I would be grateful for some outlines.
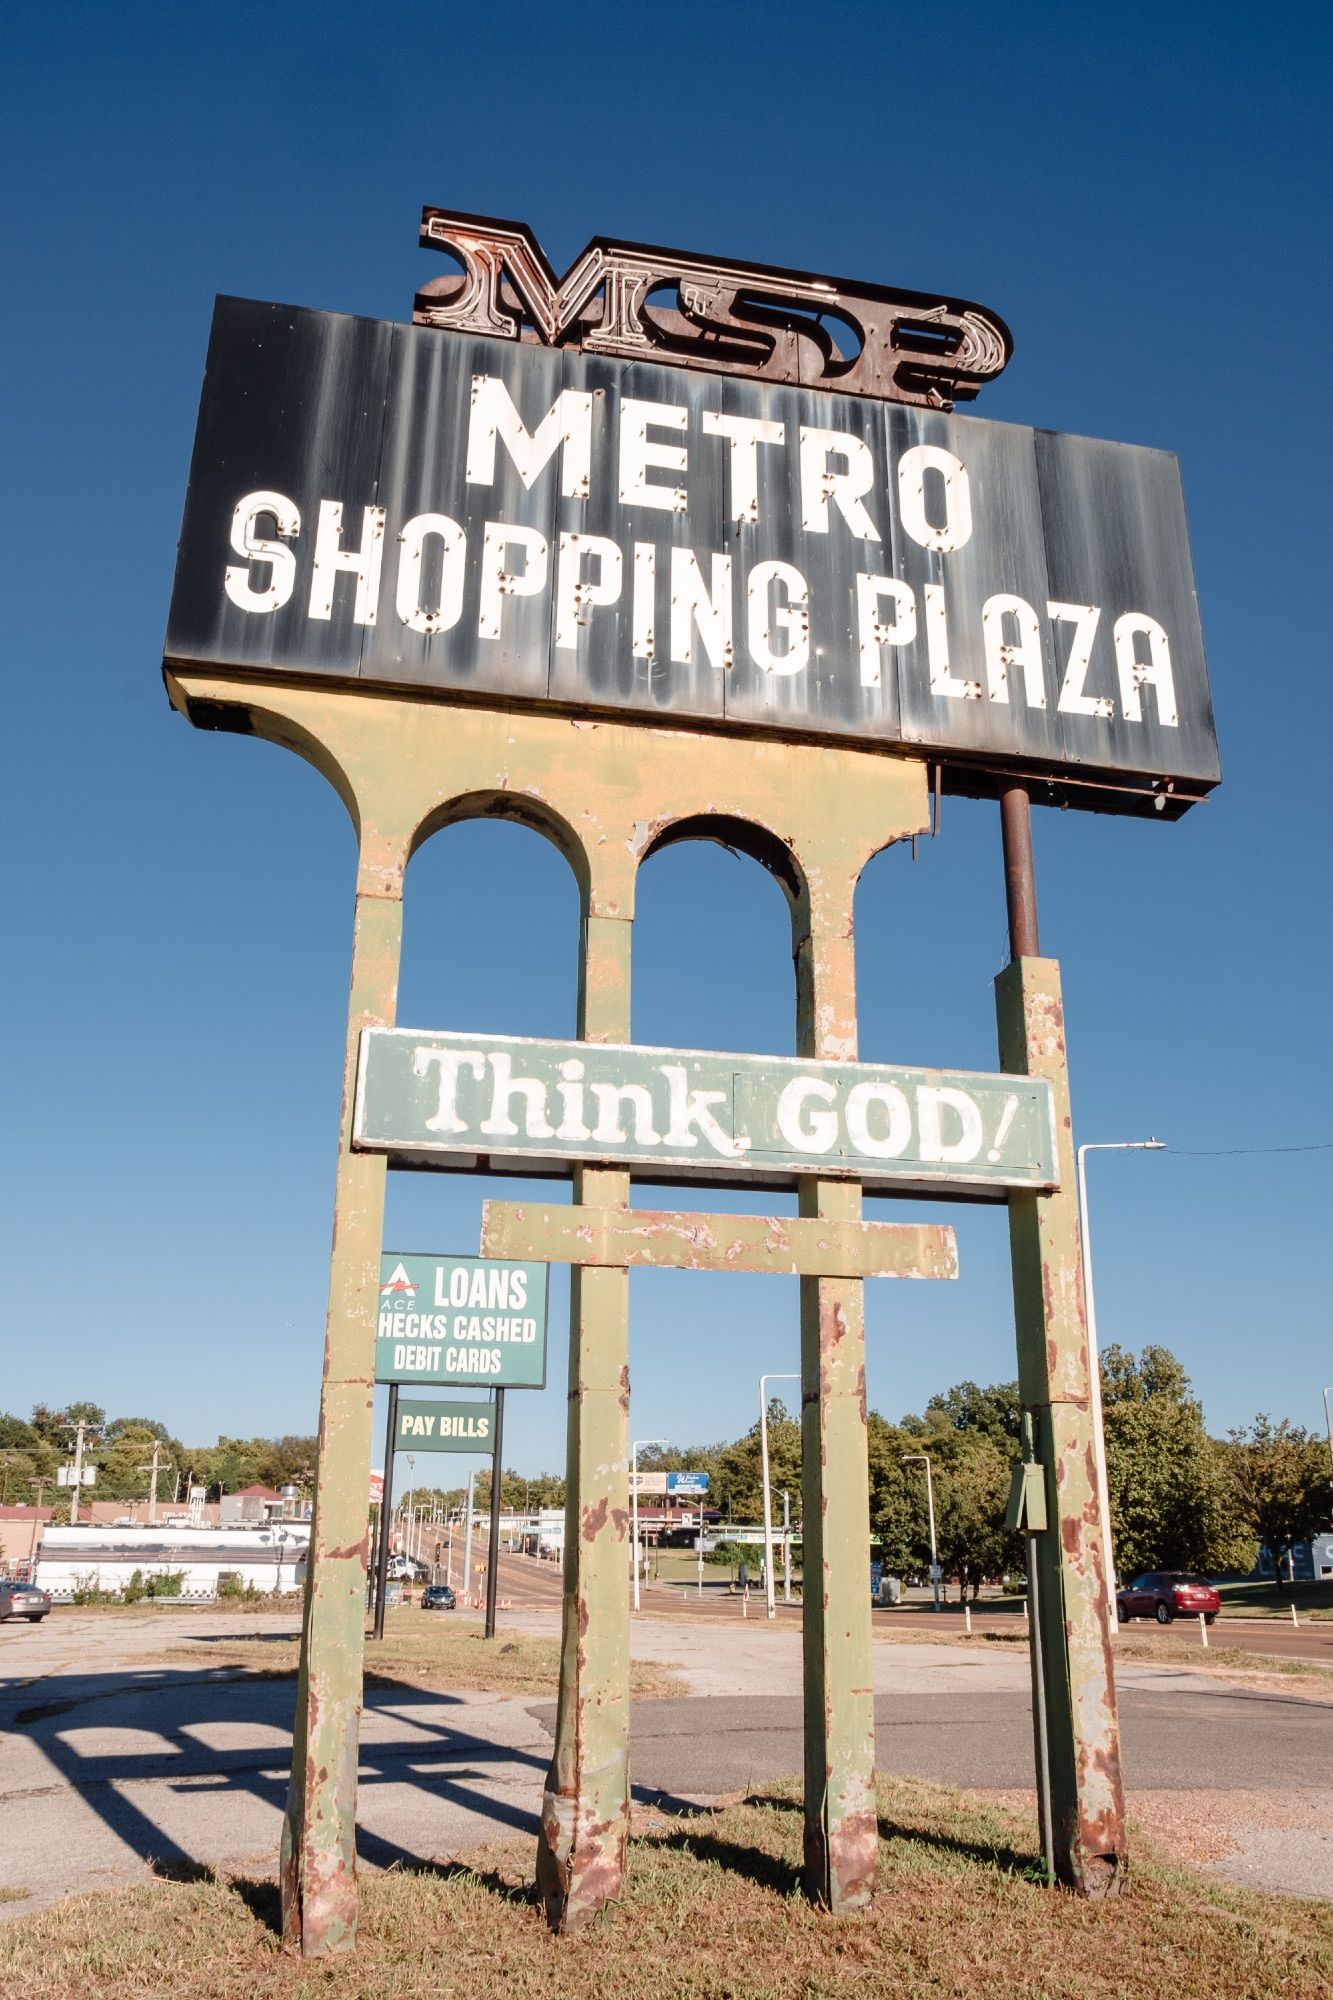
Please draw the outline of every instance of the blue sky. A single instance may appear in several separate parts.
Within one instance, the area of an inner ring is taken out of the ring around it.
[[[266,744],[193,732],[167,708],[159,659],[212,298],[221,291],[401,320],[433,261],[415,245],[422,202],[528,220],[560,270],[595,232],[964,295],[994,306],[1015,332],[1015,360],[976,413],[1180,451],[1223,754],[1224,787],[1178,826],[1041,812],[1035,820],[1043,947],[1063,960],[1078,1137],[1167,1139],[1167,1154],[1102,1156],[1091,1167],[1102,1339],[1169,1344],[1185,1361],[1216,1430],[1266,1410],[1314,1425],[1332,1368],[1330,1299],[1328,419],[1330,13],[1317,8],[981,6],[362,7],[10,7],[2,29],[4,487],[8,969],[2,1405],[92,1397],[115,1413],[158,1414],[189,1441],[315,1426],[347,974],[354,841],[340,803],[308,767]],[[402,1023],[560,1035],[573,1031],[575,889],[556,853],[517,828],[469,826],[439,836],[412,864]],[[871,1059],[995,1068],[991,982],[1006,954],[996,809],[946,800],[942,838],[877,860],[858,898],[862,1054]],[[645,1042],[791,1052],[794,1022],[785,915],[778,889],[751,863],[696,846],[657,856],[640,885],[633,1032]],[[711,1440],[753,1421],[759,1372],[797,1366],[795,1281],[650,1273],[632,1283],[633,1432]],[[870,1401],[894,1417],[956,1380],[1014,1373],[1003,1213],[955,1209],[963,1273],[957,1284],[869,1288]],[[481,1185],[460,1178],[393,1176],[388,1246],[475,1250]],[[530,1471],[562,1462],[565,1273],[558,1273],[550,1389],[510,1399],[506,1458]]]

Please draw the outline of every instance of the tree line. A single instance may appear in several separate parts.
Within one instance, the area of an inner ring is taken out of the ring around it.
[[[1296,1424],[1262,1415],[1219,1440],[1210,1436],[1184,1367],[1168,1349],[1150,1344],[1135,1354],[1109,1346],[1102,1359],[1102,1388],[1112,1528],[1120,1578],[1159,1568],[1249,1573],[1262,1544],[1281,1570],[1293,1547],[1327,1528],[1333,1515],[1333,1481],[1326,1442]],[[968,1380],[932,1397],[923,1412],[892,1423],[873,1410],[867,1420],[871,1528],[889,1569],[919,1573],[930,1559],[923,1451],[932,1461],[938,1555],[945,1574],[974,1595],[982,1580],[1025,1567],[1023,1541],[1004,1527],[1012,1467],[1020,1455],[1021,1413],[1016,1382],[981,1387]],[[307,1437],[220,1439],[213,1446],[185,1448],[152,1418],[107,1418],[97,1405],[74,1403],[57,1410],[39,1404],[28,1420],[0,1414],[0,1504],[34,1499],[38,1487],[67,1514],[67,1495],[53,1484],[57,1465],[67,1458],[74,1423],[85,1422],[85,1453],[98,1467],[96,1498],[146,1498],[153,1443],[168,1471],[158,1486],[164,1501],[202,1485],[210,1500],[249,1484],[294,1485],[307,1498],[313,1487],[317,1440]],[[725,1522],[754,1523],[762,1516],[759,1422],[733,1441],[689,1447],[649,1447],[640,1453],[640,1469],[706,1471],[710,1502]],[[770,1479],[775,1496],[789,1492],[792,1522],[800,1522],[801,1426],[776,1397],[769,1406]],[[564,1480],[552,1472],[530,1477],[508,1468],[501,1474],[503,1508],[523,1512],[563,1505]],[[458,1504],[466,1489],[419,1489],[420,1495]],[[476,1506],[489,1506],[490,1470],[473,1482]]]

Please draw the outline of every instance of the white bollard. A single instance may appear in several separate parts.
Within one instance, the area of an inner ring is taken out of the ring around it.
[[[972,1627],[971,1610],[969,1605],[965,1603],[964,1607],[965,1621],[965,1632],[967,1636],[971,1637]]]
[[[1299,1629],[1299,1624],[1296,1607],[1293,1601],[1290,1607],[1291,1613],[1291,1617],[1293,1626]]]
[[[1207,1649],[1209,1645],[1208,1630],[1205,1615],[1199,1612],[1199,1623],[1201,1642],[1203,1647]]]
[[[748,1618],[749,1587],[747,1583],[743,1591],[743,1618]]]

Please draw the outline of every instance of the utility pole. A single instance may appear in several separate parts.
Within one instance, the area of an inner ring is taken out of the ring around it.
[[[931,1551],[931,1577],[935,1611],[940,1612],[940,1568],[938,1560],[931,1459],[927,1452],[904,1454],[904,1462],[913,1461],[924,1462],[926,1469],[930,1545]]]
[[[151,1465],[140,1465],[137,1469],[151,1474],[148,1525],[156,1525],[157,1492],[157,1484],[160,1471],[169,1471],[175,1469],[169,1464],[163,1466],[160,1462],[160,1443],[155,1440],[153,1446]]]
[[[76,1436],[71,1487],[70,1516],[70,1525],[76,1525],[78,1520],[78,1499],[82,1478],[84,1436],[86,1426],[84,1420],[79,1420],[76,1425]]]
[[[761,1476],[763,1500],[764,1565],[766,1615],[771,1621],[776,1615],[773,1563],[772,1505],[770,1480],[767,1417],[767,1384],[777,1380],[800,1380],[800,1376],[789,1374],[763,1374],[759,1380],[761,1464]]]

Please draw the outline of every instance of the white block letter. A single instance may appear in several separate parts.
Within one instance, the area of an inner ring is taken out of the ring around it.
[[[689,412],[683,407],[625,398],[621,405],[619,448],[619,499],[623,505],[639,505],[682,514],[688,507],[685,487],[648,483],[646,475],[649,467],[684,473],[687,466],[687,447],[649,440],[648,427],[685,430]]]
[[[950,668],[944,587],[938,584],[923,585],[929,682],[930,691],[934,695],[960,699],[980,699],[981,682],[952,675]]]
[[[864,540],[881,541],[881,536],[860,497],[869,491],[875,480],[875,462],[869,447],[854,435],[832,430],[802,426],[800,430],[800,474],[803,526],[808,532],[829,533],[828,507],[831,499],[854,534]],[[831,455],[845,459],[846,470],[834,472],[828,464]]]
[[[779,422],[708,411],[702,415],[702,433],[727,439],[729,443],[729,518],[740,524],[757,523],[759,518],[757,448],[760,443],[779,445],[785,442],[785,426]]]
[[[750,653],[757,667],[778,676],[793,675],[807,666],[809,655],[809,623],[808,592],[804,577],[793,566],[781,561],[767,561],[756,564],[750,572],[747,588],[747,634]],[[786,650],[778,654],[771,643],[775,630],[786,634]],[[771,588],[775,583],[782,594],[770,614]]]
[[[693,634],[696,626],[711,664],[720,670],[731,667],[733,654],[731,575],[731,557],[717,553],[711,556],[711,593],[704,585],[699,564],[691,549],[672,546],[670,572],[671,598],[669,641],[671,660],[687,665],[693,661]]]
[[[907,533],[920,546],[938,552],[952,552],[963,548],[972,534],[970,484],[966,468],[953,454],[938,446],[917,445],[902,453],[898,468],[900,518]],[[942,474],[945,516],[943,526],[935,527],[927,520],[925,504],[925,472],[932,469]]]
[[[546,1117],[546,1086],[541,1080],[512,1075],[512,1058],[504,1052],[489,1055],[492,1072],[492,1097],[489,1115],[480,1125],[481,1132],[491,1135],[510,1137],[517,1136],[520,1128],[510,1116],[510,1105],[516,1096],[523,1100],[524,1136],[531,1138],[550,1138],[554,1133]]]
[[[481,570],[478,636],[486,638],[499,638],[501,628],[501,600],[505,595],[524,596],[535,595],[545,586],[548,568],[548,551],[546,541],[537,531],[524,527],[487,522],[484,531]],[[511,547],[524,551],[524,567],[520,572],[505,568],[507,553]]]
[[[466,544],[464,532],[457,522],[442,514],[426,513],[409,519],[398,537],[401,549],[395,599],[397,615],[408,628],[427,635],[453,628],[462,612]],[[436,536],[442,543],[442,560],[438,607],[433,611],[423,608],[420,601],[423,551],[426,538]]]
[[[256,491],[246,495],[235,505],[229,542],[233,552],[247,559],[241,566],[227,566],[223,582],[227,596],[239,608],[251,614],[281,609],[290,599],[295,583],[296,567],[294,553],[280,542],[258,536],[255,531],[260,517],[272,515],[277,536],[291,540],[300,534],[300,512],[288,497],[271,491]],[[250,559],[270,564],[269,583],[262,589],[251,588]]]
[[[623,565],[621,550],[615,542],[597,535],[564,532],[560,536],[557,567],[555,627],[555,647],[565,650],[577,650],[579,627],[586,625],[591,607],[612,604],[620,597]],[[584,565],[591,561],[597,565],[596,581],[583,580]]]
[[[1059,712],[1093,716],[1108,720],[1114,717],[1114,702],[1110,696],[1087,696],[1084,690],[1094,639],[1100,616],[1100,607],[1049,600],[1047,610],[1052,619],[1075,625],[1057,706]]]
[[[1033,607],[1020,597],[1005,592],[988,597],[982,608],[982,630],[988,694],[991,701],[1008,704],[1009,698],[1009,672],[1015,666],[1022,670],[1026,703],[1029,708],[1045,709],[1046,703],[1041,634],[1037,616]],[[1017,639],[1012,641],[1005,639],[1005,622],[1011,618],[1017,626]]]
[[[1156,689],[1158,716],[1161,726],[1177,727],[1178,717],[1168,638],[1163,626],[1146,614],[1130,612],[1117,619],[1114,628],[1114,644],[1123,715],[1129,720],[1140,721],[1142,717],[1140,688],[1151,683]],[[1149,660],[1145,662],[1137,658],[1136,640],[1140,635],[1148,638]]]
[[[912,1125],[910,1105],[903,1091],[894,1085],[868,1082],[856,1086],[849,1092],[846,1107],[846,1124],[849,1138],[858,1151],[872,1158],[897,1158],[906,1150],[911,1137]],[[871,1105],[880,1107],[887,1122],[887,1129],[881,1137],[871,1133],[869,1120]]]
[[[920,1156],[924,1161],[965,1162],[975,1159],[981,1151],[983,1136],[981,1112],[975,1101],[960,1090],[948,1087],[936,1088],[924,1086],[917,1091],[918,1122],[920,1137]],[[942,1135],[942,1114],[948,1108],[959,1119],[960,1133],[957,1139],[946,1142]]]
[[[727,1158],[740,1158],[748,1151],[751,1143],[748,1137],[734,1138],[727,1134],[707,1107],[712,1104],[723,1104],[728,1100],[726,1091],[689,1090],[688,1073],[683,1065],[662,1064],[659,1071],[668,1083],[669,1126],[663,1143],[674,1149],[695,1147],[701,1134],[716,1152]]]
[[[868,687],[881,685],[881,649],[885,644],[904,645],[914,643],[917,631],[917,618],[914,592],[909,585],[883,575],[857,575],[857,603],[861,685]],[[887,598],[893,606],[892,622],[884,623],[880,615],[881,604]]]
[[[799,1078],[786,1085],[780,1094],[776,1108],[776,1124],[781,1137],[794,1149],[803,1153],[822,1154],[829,1152],[837,1141],[838,1119],[835,1110],[807,1111],[806,1106],[812,1099],[827,1105],[836,1105],[837,1093],[835,1085],[816,1078]]]
[[[587,498],[590,486],[592,393],[570,389],[562,390],[534,433],[529,433],[514,405],[504,381],[485,375],[473,377],[466,466],[467,482],[490,485],[494,483],[497,438],[503,443],[526,489],[530,489],[557,449],[561,449],[561,493],[566,497]]]
[[[484,1076],[484,1058],[481,1052],[442,1050],[421,1046],[414,1051],[412,1066],[415,1077],[426,1078],[432,1065],[439,1066],[439,1101],[434,1115],[425,1121],[427,1130],[455,1134],[466,1132],[469,1124],[457,1116],[457,1084],[460,1070],[466,1067],[478,1082]]]
[[[361,547],[356,550],[343,550],[341,540],[343,508],[341,502],[326,500],[320,502],[312,578],[309,617],[323,621],[331,619],[335,579],[340,570],[356,576],[353,621],[367,626],[375,623],[381,571],[386,514],[382,507],[368,506],[364,509]]]

